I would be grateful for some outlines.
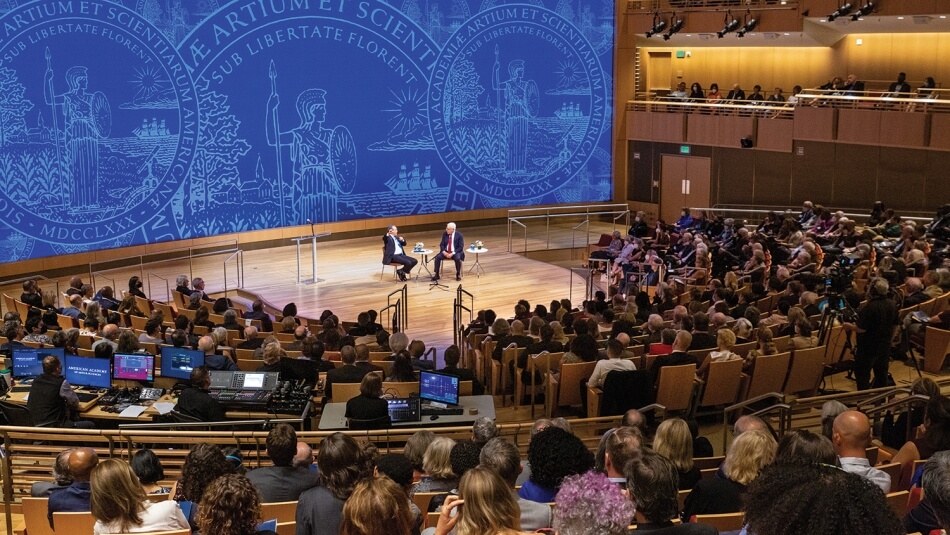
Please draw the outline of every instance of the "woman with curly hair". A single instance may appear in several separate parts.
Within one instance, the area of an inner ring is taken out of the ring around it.
[[[261,519],[260,495],[245,475],[227,474],[216,479],[208,486],[200,503],[197,508],[198,529],[202,535],[277,535],[274,531],[256,529]]]
[[[405,499],[405,491],[389,478],[385,476],[366,479],[360,482],[344,505],[339,535],[375,535],[384,533],[388,535],[411,535],[413,520],[409,505],[409,501]]]
[[[754,430],[741,433],[732,444],[723,463],[721,473],[717,473],[715,477],[699,481],[685,500],[683,518],[687,520],[698,514],[719,514],[739,512],[743,496],[748,485],[758,476],[762,469],[774,461],[776,445],[774,438],[766,431]]]
[[[200,503],[207,486],[218,477],[234,472],[232,466],[226,459],[221,449],[214,445],[205,443],[199,443],[186,456],[182,469],[181,476],[173,489],[173,499],[177,501],[190,501],[196,504]],[[189,522],[195,527],[195,513],[198,507],[193,507]]]
[[[532,437],[529,444],[528,457],[531,468],[531,475],[518,492],[518,496],[524,499],[542,503],[548,503],[553,501],[561,484],[565,477],[586,472],[594,466],[594,456],[577,436],[557,427],[549,426]]]
[[[570,476],[564,479],[555,499],[553,527],[559,535],[618,535],[627,534],[629,526],[634,519],[635,509],[634,505],[623,493],[618,485],[610,481],[606,475],[592,471],[580,475]]]
[[[371,475],[364,461],[364,451],[353,437],[338,432],[329,436],[321,443],[317,458],[319,469],[319,485],[304,492],[300,495],[296,512],[296,528],[298,533],[307,533],[311,535],[337,535],[340,530],[344,504],[360,481]]]
[[[845,533],[852,535],[903,535],[904,530],[900,520],[888,505],[883,493],[867,479],[831,466],[816,464],[786,464],[778,463],[763,470],[762,474],[749,487],[744,504],[747,532],[751,535],[835,535]]]
[[[94,535],[114,533],[141,533],[159,531],[187,529],[189,525],[177,502],[173,501],[150,502],[146,495],[135,474],[126,462],[116,459],[108,459],[98,464],[92,471],[90,480],[91,492],[90,506],[93,516],[97,519],[93,531]]]
[[[477,467],[467,472],[460,481],[459,496],[449,496],[440,513],[437,526],[434,531],[434,535],[447,535],[453,532],[458,535],[515,535],[520,533],[520,510],[518,504],[507,483],[496,472],[484,467]]]

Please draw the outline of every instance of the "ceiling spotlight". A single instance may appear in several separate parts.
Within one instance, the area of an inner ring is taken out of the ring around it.
[[[668,41],[671,37],[673,35],[679,32],[683,27],[684,23],[684,19],[679,19],[672,23],[670,28],[667,33],[663,35],[663,39]]]
[[[855,13],[851,15],[852,21],[858,21],[862,17],[866,16],[872,13],[875,7],[874,3],[869,1]]]
[[[745,24],[742,28],[738,30],[737,35],[738,38],[741,38],[745,36],[745,34],[754,30],[758,22],[756,18],[750,18]]]
[[[739,28],[740,24],[738,19],[733,18],[732,20],[725,25],[723,29],[717,32],[717,36],[720,38],[723,38],[725,34],[730,33],[735,31]]]
[[[659,19],[659,13],[655,13],[653,21],[654,25],[650,30],[645,33],[646,37],[649,38],[653,36],[661,33],[665,29],[667,24],[666,21]]]
[[[853,5],[847,1],[846,3],[840,6],[832,13],[827,17],[829,22],[833,21],[839,17],[843,17],[849,14],[853,9]]]

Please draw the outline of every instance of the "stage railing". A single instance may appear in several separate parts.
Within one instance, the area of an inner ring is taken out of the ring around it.
[[[455,345],[464,350],[464,331],[466,323],[462,314],[467,311],[469,316],[468,321],[470,324],[473,319],[474,299],[473,294],[463,289],[462,285],[458,285],[456,292],[456,296],[453,302],[453,340]],[[465,297],[469,297],[470,306],[465,306]]]
[[[239,249],[232,253],[222,262],[222,266],[224,286],[224,291],[226,295],[229,291],[228,272],[228,264],[233,258],[235,262],[236,288],[243,288],[244,284],[243,254],[243,250]]]
[[[403,284],[401,288],[395,290],[387,295],[387,306],[379,311],[380,318],[385,313],[389,313],[393,332],[406,331],[408,320],[408,296],[407,285]],[[396,295],[400,296],[393,300]]]
[[[512,252],[513,224],[521,226],[524,230],[524,253],[528,252],[527,226],[525,221],[536,220],[545,220],[545,246],[542,250],[549,250],[551,246],[551,220],[571,218],[583,218],[586,222],[601,216],[613,216],[613,230],[616,230],[617,220],[621,217],[626,216],[625,226],[629,226],[629,207],[625,204],[598,204],[594,205],[578,205],[515,209],[508,210],[508,252]],[[588,224],[585,247],[590,241],[590,228]],[[572,244],[575,242],[572,233]]]

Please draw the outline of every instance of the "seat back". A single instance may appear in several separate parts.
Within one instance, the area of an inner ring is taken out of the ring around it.
[[[0,412],[6,421],[8,425],[26,427],[33,427],[34,423],[29,411],[25,405],[17,405],[7,401],[0,401]]]
[[[29,535],[54,535],[54,532],[50,526],[47,516],[48,512],[48,498],[40,498],[24,497],[22,500],[22,507],[25,525]]]
[[[145,326],[147,322],[147,317],[132,315],[130,313],[129,317],[131,324],[131,328],[138,330],[145,330]],[[149,309],[147,309],[142,312],[147,313]]]
[[[947,355],[950,350],[950,330],[939,329],[935,327],[927,326],[925,332],[924,363],[924,370],[933,374],[939,374],[943,367]]]
[[[605,378],[603,386],[603,399],[601,403],[599,416],[611,416],[624,414],[628,409],[641,408],[654,402],[654,392],[652,386],[652,374],[645,370],[637,370],[633,371],[610,371]]]
[[[60,314],[57,314],[57,322],[59,326],[62,330],[67,330],[76,327],[76,323],[72,317]]]
[[[239,371],[254,372],[260,367],[264,365],[264,361],[256,359],[249,359],[237,358],[237,364]]]
[[[701,407],[706,407],[720,405],[731,405],[737,400],[741,383],[743,359],[737,359],[729,360],[710,363],[707,377],[699,405]]]
[[[901,491],[888,493],[886,496],[887,502],[898,517],[903,517],[909,500],[910,491],[905,490]]]
[[[424,516],[427,513],[429,505],[433,497],[445,492],[415,492],[412,497],[412,501],[419,509]]]
[[[93,516],[91,512],[53,512],[53,530],[56,535],[69,535],[93,533],[96,520]]]
[[[675,366],[666,366],[660,369],[656,399],[656,403],[665,406],[667,411],[685,411],[689,409],[694,391],[696,364],[687,364]]]
[[[714,526],[720,532],[737,531],[742,529],[744,522],[744,513],[728,513],[726,514],[720,514],[698,515],[694,516],[696,523],[704,524]]]
[[[826,346],[803,349],[794,351],[788,376],[784,390],[786,394],[801,393],[809,395],[817,389],[823,373]]]
[[[902,471],[902,467],[901,463],[888,463],[880,466],[876,466],[876,468],[888,474],[891,479],[891,489],[897,489],[899,485]]]
[[[582,404],[582,396],[584,393],[579,386],[582,379],[586,379],[591,376],[596,365],[596,362],[580,362],[582,363],[561,364],[560,377],[557,379],[558,385],[555,407],[573,406]]]
[[[755,366],[748,391],[745,399],[751,399],[772,392],[781,392],[785,383],[791,359],[791,352],[785,352],[772,355],[764,355],[756,357]]]
[[[332,402],[337,403],[344,403],[360,395],[360,383],[332,383]]]
[[[360,419],[350,418],[348,421],[348,427],[352,430],[361,430],[382,429],[390,427],[391,423],[388,413],[387,415],[371,419]]]

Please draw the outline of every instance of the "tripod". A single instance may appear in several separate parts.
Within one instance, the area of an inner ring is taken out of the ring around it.
[[[818,339],[820,344],[825,344],[826,352],[832,350],[831,342],[832,330],[836,323],[840,324],[844,322],[844,314],[840,308],[841,302],[850,309],[849,305],[839,296],[833,293],[828,295],[827,305],[822,313],[818,331]],[[852,360],[855,356],[855,349],[849,332],[843,331],[845,339],[838,356],[830,363],[825,365],[819,391],[821,395],[840,393],[843,391],[831,389],[825,389],[825,378],[833,375],[842,371],[848,371],[847,378],[852,379],[853,360],[844,361],[846,352],[851,352]]]

